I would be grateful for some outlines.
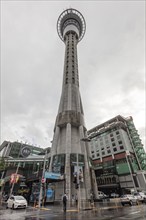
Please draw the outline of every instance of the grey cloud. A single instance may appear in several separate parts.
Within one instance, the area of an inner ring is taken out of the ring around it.
[[[145,123],[140,119],[145,117],[144,102],[144,48],[144,2],[130,1],[126,2],[104,1],[59,1],[55,2],[43,1],[22,1],[24,2],[17,1],[13,2],[7,1],[2,1],[2,98],[1,102],[2,108],[2,140],[7,139],[16,140],[22,137],[28,141],[33,141],[44,147],[50,145],[50,140],[52,140],[54,126],[59,104],[62,86],[64,55],[64,51],[65,47],[57,35],[56,26],[57,18],[62,11],[70,6],[76,8],[84,15],[87,26],[85,37],[78,45],[80,88],[85,115],[86,124],[88,129],[93,127],[119,114],[125,116],[132,115],[136,122],[144,141],[142,129]]]

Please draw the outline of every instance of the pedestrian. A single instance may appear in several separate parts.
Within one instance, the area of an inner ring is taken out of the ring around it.
[[[72,195],[72,206],[74,206],[75,202],[75,197],[76,196]]]
[[[63,204],[63,209],[65,213],[66,211],[67,201],[68,199],[67,194],[65,193],[62,198]]]
[[[75,197],[76,207],[78,204],[78,197],[76,193]]]

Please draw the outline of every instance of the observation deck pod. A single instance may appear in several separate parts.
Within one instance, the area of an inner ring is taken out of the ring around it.
[[[70,8],[62,12],[59,17],[57,23],[57,31],[60,38],[64,43],[64,38],[67,33],[71,31],[74,31],[77,35],[78,39],[78,43],[82,39],[85,33],[86,27],[86,25],[85,20],[83,16],[80,12],[75,9]]]

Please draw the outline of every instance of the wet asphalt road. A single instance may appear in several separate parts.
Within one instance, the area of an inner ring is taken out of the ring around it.
[[[66,214],[63,212],[61,207],[47,207],[49,208],[38,210],[40,209],[29,207],[29,208],[25,210],[21,209],[17,210],[6,209],[0,210],[0,220],[146,220],[146,205],[140,204],[142,205],[136,206],[128,206],[116,208],[113,208],[109,209],[105,207],[99,209],[91,210],[86,210],[78,212],[74,209],[67,210]]]

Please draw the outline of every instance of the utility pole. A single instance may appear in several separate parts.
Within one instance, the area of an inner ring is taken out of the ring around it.
[[[127,150],[125,154],[127,163],[131,177],[131,179],[133,183],[133,185],[135,192],[137,192],[137,188],[136,188],[133,176],[133,171],[132,173],[131,165],[129,161],[130,157],[129,159],[130,155],[130,152],[128,151]]]
[[[18,162],[17,168],[15,173],[15,177],[13,182],[12,185],[9,196],[10,198],[11,196],[12,195],[15,183],[15,179],[17,178],[18,171],[20,166],[20,162]]]
[[[39,202],[38,207],[40,208],[41,207],[41,203],[43,190],[43,181],[42,183],[43,179],[45,182],[45,174],[46,160],[47,155],[47,151],[46,149],[45,155],[43,167],[43,170],[41,179],[41,183],[39,197]]]
[[[12,195],[15,183],[15,178],[14,180],[12,184],[11,191],[10,189],[9,199],[11,195]],[[15,174],[15,177],[16,179],[17,177],[20,165],[20,161],[19,160]],[[19,158],[23,144],[21,142],[20,150],[19,148],[18,160]]]

